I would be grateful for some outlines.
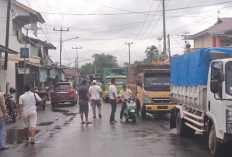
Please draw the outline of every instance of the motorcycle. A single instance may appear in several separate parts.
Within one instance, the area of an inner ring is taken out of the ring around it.
[[[16,104],[14,100],[13,99],[13,94],[16,93],[16,89],[15,89],[11,87],[9,91],[10,91],[10,94],[6,95],[5,96],[5,101],[7,112],[7,119],[12,119],[14,123],[16,120],[17,115],[16,108]]]
[[[132,119],[133,123],[136,123],[136,117],[137,111],[135,99],[131,98],[128,98],[130,99],[124,101],[126,104],[126,109],[125,107],[123,115],[127,122],[130,120],[128,119]]]
[[[37,93],[40,98],[41,98],[42,102],[42,106],[41,106],[43,110],[45,110],[47,98],[47,92],[43,90],[38,91],[36,88],[35,93]]]

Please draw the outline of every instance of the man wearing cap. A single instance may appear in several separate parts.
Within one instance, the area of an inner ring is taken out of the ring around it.
[[[96,105],[98,109],[99,118],[101,118],[102,117],[101,112],[101,99],[103,94],[101,88],[97,85],[97,81],[95,80],[93,80],[92,84],[93,84],[89,89],[89,91],[91,98],[93,114],[93,118],[96,118]]]
[[[129,89],[127,88],[125,84],[123,85],[122,86],[123,89],[121,90],[119,94],[120,98],[120,99],[122,102],[122,106],[120,114],[120,118],[122,122],[123,114],[123,113],[126,107],[126,102],[124,101],[131,97],[136,98],[135,94]]]

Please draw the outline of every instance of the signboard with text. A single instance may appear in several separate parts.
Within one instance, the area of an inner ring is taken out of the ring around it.
[[[18,74],[24,74],[24,68],[18,68]],[[29,68],[25,68],[25,74],[29,74]]]

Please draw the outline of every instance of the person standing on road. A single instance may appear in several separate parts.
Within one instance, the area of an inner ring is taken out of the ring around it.
[[[5,145],[5,140],[4,136],[6,135],[4,135],[5,129],[5,124],[6,112],[6,108],[4,96],[4,92],[3,94],[1,90],[1,85],[0,88],[0,150],[4,150],[9,149],[9,147]]]
[[[35,93],[33,93],[29,90],[31,90],[30,85],[25,85],[24,88],[25,92],[24,94],[20,96],[19,101],[19,109],[18,118],[19,120],[23,119],[25,135],[26,136],[26,140],[29,140],[29,127],[30,129],[31,143],[33,144],[35,143],[35,139],[34,139],[36,132],[37,117],[37,113],[36,108],[37,110],[36,104],[38,103],[42,103],[42,101],[40,97]]]
[[[112,124],[114,124],[118,122],[116,121],[115,120],[115,114],[118,101],[117,96],[117,90],[115,86],[115,80],[113,77],[111,80],[111,85],[109,87],[109,94],[112,111],[111,109],[110,122]]]
[[[80,110],[81,124],[90,124],[93,122],[89,122],[88,119],[89,106],[88,103],[89,102],[91,103],[90,95],[88,91],[87,85],[87,81],[85,80],[83,80],[82,83],[83,86],[79,89],[79,100]],[[84,116],[82,115],[85,114],[86,121],[83,120]]]
[[[101,112],[101,99],[103,94],[101,89],[98,85],[97,87],[97,81],[95,80],[94,79],[92,83],[93,85],[89,88],[89,92],[91,97],[91,100],[92,104],[91,102],[93,112],[93,116],[94,114],[93,118],[96,118],[96,107],[97,105],[99,116],[100,119],[102,117]]]
[[[126,107],[126,103],[125,100],[127,100],[131,97],[135,98],[136,100],[136,97],[134,93],[129,89],[127,88],[125,84],[123,84],[122,87],[122,89],[119,94],[120,98],[122,102],[122,106],[120,114],[120,118],[122,122],[123,114],[123,113]]]

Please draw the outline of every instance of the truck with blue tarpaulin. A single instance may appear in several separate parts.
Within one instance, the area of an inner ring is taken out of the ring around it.
[[[223,156],[224,150],[226,145],[232,142],[232,69],[232,49],[220,48],[204,48],[193,52],[179,56],[175,56],[171,58],[171,99],[179,105],[171,112],[170,128],[176,128],[178,135],[183,137],[190,136],[194,136],[195,132],[201,133],[203,135],[207,136],[208,142],[208,148],[213,156]]]

